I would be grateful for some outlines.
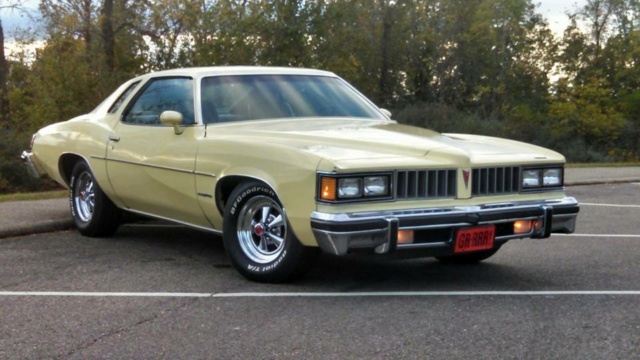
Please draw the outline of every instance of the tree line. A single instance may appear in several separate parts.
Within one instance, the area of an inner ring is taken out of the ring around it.
[[[567,14],[571,23],[558,38],[531,0],[117,0],[42,0],[39,5],[38,36],[24,36],[23,42],[45,39],[34,55],[19,52],[8,58],[3,50],[0,54],[0,183],[0,193],[36,189],[42,184],[29,179],[18,159],[20,151],[28,147],[30,135],[40,127],[90,111],[125,80],[145,72],[178,67],[237,65],[293,66],[327,69],[346,79],[382,107],[392,110],[397,121],[448,132],[468,132],[501,136],[547,146],[564,153],[570,161],[638,161],[640,157],[640,29],[640,0],[593,0]],[[21,4],[0,1],[0,7]],[[0,26],[0,42],[5,40]]]

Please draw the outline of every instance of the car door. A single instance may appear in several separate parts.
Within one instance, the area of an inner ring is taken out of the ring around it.
[[[196,124],[194,112],[194,80],[189,77],[154,78],[146,82],[124,109],[119,121],[110,137],[107,152],[107,172],[113,189],[127,208],[133,211],[173,220],[198,226],[210,227],[197,202],[194,177],[198,140],[203,138],[205,133],[204,125]],[[172,127],[161,123],[160,116],[166,110],[179,111],[183,116],[182,133],[178,134]]]

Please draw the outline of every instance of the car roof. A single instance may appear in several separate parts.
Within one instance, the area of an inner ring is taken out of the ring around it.
[[[139,77],[142,78],[146,77],[183,76],[191,76],[195,77],[227,75],[305,75],[324,76],[337,77],[334,73],[326,71],[313,69],[300,68],[257,66],[221,66],[219,67],[203,67],[183,68],[153,72]]]

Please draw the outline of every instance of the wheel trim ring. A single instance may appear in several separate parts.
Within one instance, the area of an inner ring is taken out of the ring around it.
[[[95,184],[91,175],[87,172],[82,172],[78,177],[78,179],[74,188],[74,202],[76,210],[76,213],[79,219],[84,222],[89,222],[92,218],[95,205]]]
[[[256,196],[248,201],[240,210],[237,223],[237,236],[241,250],[245,256],[255,263],[266,264],[275,260],[280,256],[284,249],[288,229],[286,220],[284,218],[284,211],[278,203],[269,197],[263,196]],[[278,222],[277,226],[268,226],[269,221],[263,221],[264,216],[263,212],[265,208],[269,208],[267,220],[272,220],[281,216],[282,220]],[[261,227],[262,236],[258,235],[256,229]],[[275,237],[285,240],[280,242],[274,240]]]

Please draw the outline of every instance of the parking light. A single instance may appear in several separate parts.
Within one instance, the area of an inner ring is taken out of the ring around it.
[[[327,200],[332,201],[336,199],[336,195],[337,179],[330,177],[322,177],[321,180],[321,192],[320,190],[322,200]]]
[[[514,224],[513,228],[514,234],[525,234],[530,233],[533,227],[532,221],[530,220],[519,220],[514,222]]]
[[[414,242],[414,231],[412,230],[399,230],[397,236],[397,243],[400,244],[410,244]]]

